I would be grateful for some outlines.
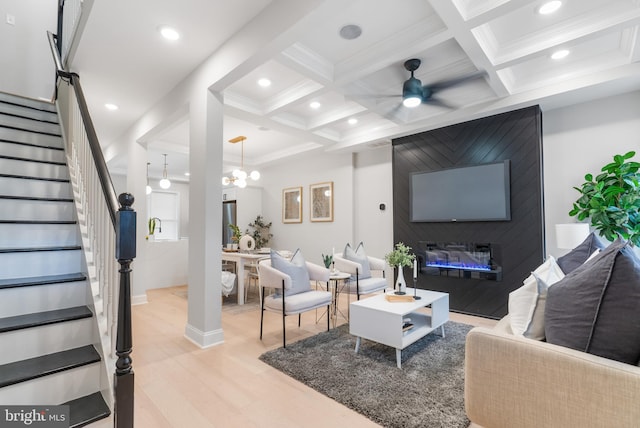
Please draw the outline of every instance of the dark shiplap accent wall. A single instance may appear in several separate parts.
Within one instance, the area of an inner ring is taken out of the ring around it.
[[[417,250],[419,241],[455,242],[488,242],[498,245],[503,273],[502,281],[456,278],[420,275],[418,287],[450,293],[450,309],[460,312],[496,318],[506,315],[508,307],[508,293],[522,285],[523,279],[543,261],[544,254],[542,174],[542,119],[539,107],[535,106],[396,139],[393,144],[394,242],[403,242]],[[507,159],[511,160],[511,222],[412,223],[409,219],[409,173],[502,161]]]

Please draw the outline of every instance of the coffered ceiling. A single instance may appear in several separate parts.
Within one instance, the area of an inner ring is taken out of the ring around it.
[[[108,146],[145,112],[208,57],[232,41],[258,45],[265,42],[245,32],[248,25],[263,25],[265,37],[276,33],[281,49],[260,52],[224,76],[220,89],[224,96],[224,164],[229,168],[240,163],[240,148],[225,141],[238,135],[245,135],[244,164],[258,168],[266,163],[291,161],[292,156],[315,151],[354,152],[389,143],[392,138],[538,103],[544,110],[640,88],[639,42],[640,0],[565,0],[555,13],[544,15],[538,12],[543,0],[311,0],[295,5],[296,0],[173,1],[137,0],[134,8],[125,0],[94,3],[74,64],[82,79],[103,145]],[[169,173],[179,179],[188,168],[188,122],[179,120],[148,144],[152,175],[160,175],[163,153],[168,153]],[[402,65],[410,57],[422,60],[414,76],[426,85],[483,72],[481,76],[443,89],[433,95],[441,102],[410,108],[401,106],[403,82],[411,75]],[[183,36],[172,44],[161,39],[156,28],[164,24],[174,26]],[[346,25],[358,25],[361,35],[348,41],[339,32]],[[108,101],[119,105],[119,110],[110,113],[102,107]],[[123,167],[125,159],[116,157],[109,164],[116,169]],[[556,61],[550,56],[563,48],[569,54]],[[257,84],[262,77],[272,81],[268,88]],[[279,11],[290,4],[290,16]]]

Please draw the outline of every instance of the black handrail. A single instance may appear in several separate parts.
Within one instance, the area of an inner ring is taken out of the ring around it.
[[[116,246],[115,257],[120,265],[120,275],[118,309],[116,348],[117,361],[114,376],[114,394],[115,398],[114,417],[114,426],[120,428],[132,428],[134,423],[134,375],[131,356],[132,348],[131,305],[131,264],[136,255],[136,212],[131,208],[135,198],[130,193],[124,193],[117,197],[86,102],[78,74],[65,71],[60,58],[60,47],[55,42],[56,36],[48,31],[48,39],[55,63],[57,76],[68,80],[73,87],[90,148],[107,207],[116,235]],[[60,0],[59,21],[61,23],[64,1]]]
[[[61,77],[69,79],[74,89],[79,108],[87,136],[88,141],[95,164],[100,182],[103,190],[110,217],[114,228],[116,227],[116,213],[119,208],[118,200],[99,142],[87,105],[81,85],[78,73],[71,73],[64,70],[56,45],[54,41],[55,35],[47,31],[49,40],[50,47],[54,56],[57,74]]]

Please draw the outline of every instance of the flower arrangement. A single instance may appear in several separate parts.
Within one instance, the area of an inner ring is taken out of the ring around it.
[[[263,215],[258,215],[254,221],[248,225],[252,230],[247,229],[245,233],[253,237],[256,244],[256,248],[262,248],[268,246],[270,239],[274,236],[270,232],[270,227],[272,226],[272,222],[266,223],[262,216]]]
[[[411,254],[412,248],[408,246],[407,247],[404,243],[400,242],[395,245],[395,249],[389,253],[385,255],[385,261],[392,267],[400,267],[409,266],[414,262],[415,256],[412,252]]]

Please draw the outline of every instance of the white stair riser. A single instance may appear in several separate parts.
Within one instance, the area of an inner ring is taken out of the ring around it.
[[[62,283],[0,289],[0,317],[7,317],[79,306],[87,304],[88,286],[85,281]]]
[[[56,111],[55,105],[49,102],[27,98],[7,93],[0,93],[0,101],[5,102],[32,107],[33,108],[54,112]]]
[[[17,105],[4,103],[0,103],[0,113],[17,116],[24,117],[40,121],[53,122],[57,122],[57,115],[56,113]]]
[[[5,220],[11,220],[58,221],[75,221],[75,207],[72,202],[62,201],[30,200],[12,199],[3,199],[0,205],[0,219]]]
[[[76,320],[8,332],[0,333],[0,365],[70,349],[93,344],[93,322],[96,322],[91,318]]]
[[[4,174],[18,175],[23,176],[47,178],[62,179],[69,179],[67,165],[58,165],[24,161],[0,158],[0,170]]]
[[[7,220],[39,220],[62,221],[73,221],[75,218],[75,207],[73,203],[69,202],[46,201],[28,200],[11,200],[5,199],[0,204],[0,219]]]
[[[80,233],[77,224],[65,224],[61,225],[55,224],[0,224],[0,247],[37,247],[58,246],[81,245]]]
[[[0,142],[0,154],[7,156],[17,157],[36,160],[55,162],[66,162],[66,157],[64,152],[60,150],[56,150],[36,147],[26,145],[6,143],[7,142]]]
[[[57,182],[38,180],[28,180],[17,178],[0,177],[0,194],[11,196],[27,196],[40,197],[63,198],[72,198],[72,194],[71,187],[68,182]],[[0,173],[5,173],[1,171]]]
[[[81,250],[71,250],[69,251],[25,252],[17,253],[0,253],[0,279],[53,275],[56,275],[82,271],[81,254]]]
[[[63,142],[61,137],[28,132],[6,128],[0,128],[0,139],[44,146],[57,147],[63,147]]]
[[[59,135],[61,134],[61,130],[59,124],[54,124],[42,122],[0,114],[0,126],[16,127],[20,129],[27,130],[35,132]]]
[[[20,405],[37,404],[44,405],[49,404],[53,405],[58,404],[93,393],[100,390],[100,366],[98,362],[88,365],[35,379],[6,387],[0,389],[0,402],[4,405]]]

